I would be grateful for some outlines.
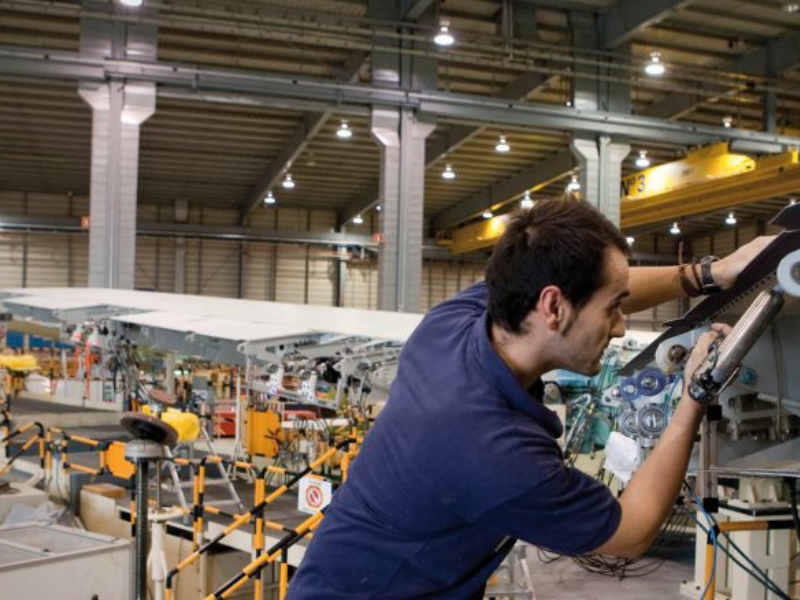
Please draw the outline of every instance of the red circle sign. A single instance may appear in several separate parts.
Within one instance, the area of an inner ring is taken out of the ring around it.
[[[309,485],[306,491],[306,500],[309,506],[316,509],[321,507],[323,502],[323,493],[319,487],[313,485]]]

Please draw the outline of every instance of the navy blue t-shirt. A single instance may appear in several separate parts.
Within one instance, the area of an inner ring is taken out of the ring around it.
[[[350,471],[348,481],[337,492],[289,588],[289,600],[382,599],[466,599],[478,596],[517,538],[572,556],[591,551],[610,538],[622,518],[619,504],[604,485],[577,470],[565,467],[556,441],[563,429],[556,415],[541,403],[541,382],[536,386],[538,398],[524,389],[492,346],[488,332],[486,284],[479,283],[431,310],[405,344],[386,407],[378,417]]]

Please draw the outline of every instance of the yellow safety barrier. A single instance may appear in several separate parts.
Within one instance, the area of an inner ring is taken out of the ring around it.
[[[715,560],[715,548],[718,536],[722,533],[749,531],[757,531],[794,529],[794,524],[792,520],[776,520],[772,521],[762,520],[745,522],[732,521],[716,524],[708,531],[706,550],[705,573],[706,589],[700,600],[714,600],[716,592],[716,574],[714,566]]]

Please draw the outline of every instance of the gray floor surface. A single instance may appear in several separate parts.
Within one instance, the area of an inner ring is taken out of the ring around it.
[[[680,595],[679,590],[682,581],[693,579],[692,549],[688,548],[686,553],[667,559],[657,571],[642,577],[632,577],[621,580],[587,572],[571,560],[565,558],[549,564],[544,564],[539,560],[535,549],[529,553],[528,561],[535,588],[536,600],[543,600],[568,598],[572,600],[604,600],[609,599],[622,600],[657,599],[670,600],[687,597]]]

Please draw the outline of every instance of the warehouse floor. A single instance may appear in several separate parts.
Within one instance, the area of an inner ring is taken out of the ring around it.
[[[621,580],[587,572],[569,559],[563,559],[545,565],[540,561],[535,550],[529,553],[528,561],[535,587],[536,600],[545,600],[567,598],[571,600],[606,600],[610,598],[617,600],[640,600],[644,598],[656,598],[660,600],[675,600],[686,597],[680,595],[679,590],[682,583],[693,578],[693,546],[683,552],[668,559],[654,572],[642,577],[631,577]]]

